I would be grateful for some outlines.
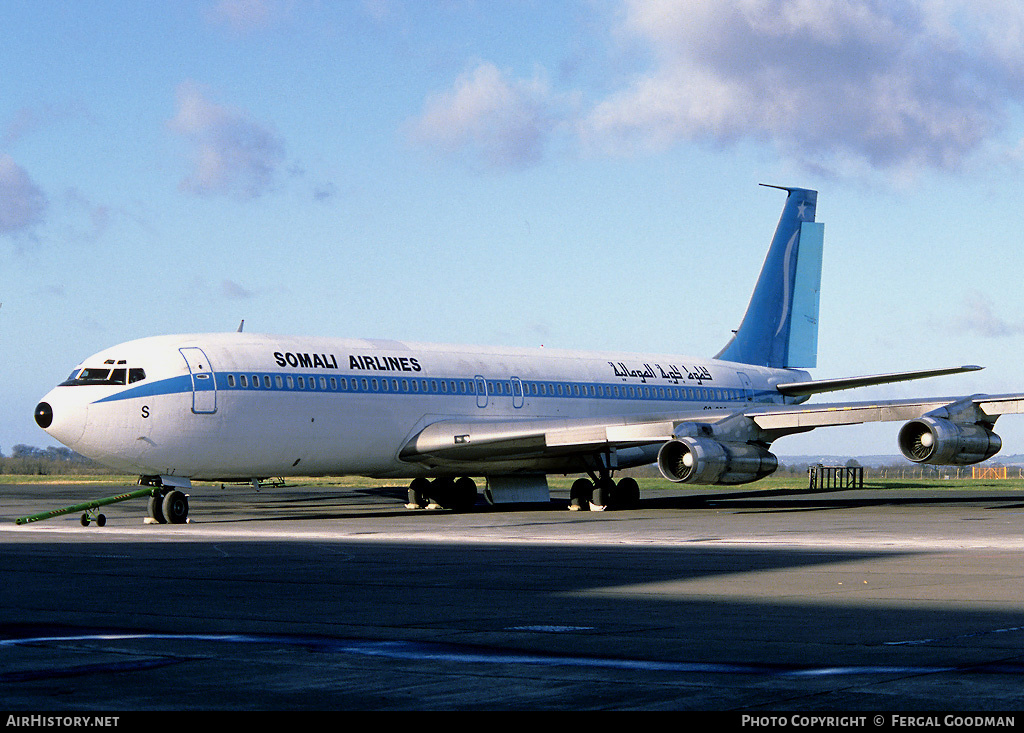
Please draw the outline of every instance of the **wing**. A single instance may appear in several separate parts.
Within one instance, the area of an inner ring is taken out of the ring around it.
[[[598,465],[619,468],[658,461],[663,474],[673,481],[690,481],[692,476],[716,479],[693,483],[744,483],[771,473],[775,459],[766,449],[779,437],[820,427],[889,421],[905,421],[899,437],[900,448],[909,459],[926,463],[967,464],[986,459],[999,450],[1002,441],[991,431],[998,416],[1024,412],[1024,393],[910,400],[889,400],[808,405],[748,405],[736,410],[694,411],[627,416],[613,418],[440,421],[425,427],[400,452],[401,459],[434,468],[447,468],[484,473],[529,471],[574,472],[589,470]],[[722,466],[722,471],[700,472],[700,464],[690,472],[683,467],[703,461]]]
[[[515,462],[523,464],[523,470],[535,470],[542,464],[561,464],[566,458],[615,449],[660,443],[672,439],[676,425],[683,421],[694,421],[707,413],[695,412],[677,415],[642,415],[627,417],[583,419],[527,419],[523,420],[459,421],[444,420],[429,425],[408,442],[399,455],[403,460],[424,463],[433,466],[477,463],[486,468],[489,464]]]
[[[916,419],[940,410],[950,415],[954,413],[961,417],[968,413],[974,420],[993,423],[1002,414],[1024,412],[1024,394],[994,396],[982,395],[956,398],[942,397],[923,400],[890,400],[823,404],[819,405],[767,406],[746,413],[761,429],[780,432],[780,436],[805,429],[812,429],[818,427]]]

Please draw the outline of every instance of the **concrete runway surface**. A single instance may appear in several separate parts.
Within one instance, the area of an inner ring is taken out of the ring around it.
[[[360,709],[393,710],[679,709],[761,711],[798,710],[1015,710],[1024,705],[1024,492],[989,487],[971,491],[920,489],[808,492],[668,489],[646,494],[639,509],[614,512],[568,512],[567,496],[548,507],[490,508],[462,514],[404,509],[405,488],[286,487],[272,488],[201,486],[191,489],[189,525],[146,525],[144,499],[105,507],[106,527],[82,527],[76,515],[16,527],[15,517],[124,492],[124,487],[94,485],[0,485],[0,708],[8,710],[224,710]]]

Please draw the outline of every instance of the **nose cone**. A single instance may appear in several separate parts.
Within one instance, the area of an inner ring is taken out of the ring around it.
[[[45,401],[41,401],[36,407],[34,415],[34,418],[38,426],[44,430],[50,427],[53,421],[53,413],[52,408],[49,403]]]
[[[68,393],[66,387],[58,387],[43,397],[35,408],[34,417],[36,424],[51,436],[65,445],[77,450],[76,445],[83,435],[87,420],[88,403],[79,399],[76,393]]]

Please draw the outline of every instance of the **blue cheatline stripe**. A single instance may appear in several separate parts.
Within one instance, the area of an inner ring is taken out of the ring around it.
[[[125,390],[96,401],[96,403],[110,402],[150,396],[186,393],[192,391],[192,382],[189,374],[151,382],[142,382]],[[69,388],[78,389],[82,386],[74,386]]]
[[[394,395],[399,396],[477,396],[475,379],[461,377],[328,377],[323,375],[273,372],[217,372],[215,389],[226,392],[267,392]],[[730,402],[747,403],[743,389],[735,387],[637,385],[537,380],[522,380],[523,395],[512,393],[511,380],[487,380],[489,398],[578,399],[628,401],[720,403]],[[142,383],[95,401],[101,403],[164,395],[192,392],[192,380],[188,374],[175,377]],[[754,402],[770,400],[772,393],[763,390],[754,392]],[[240,385],[243,374],[246,379],[246,386]],[[269,378],[271,386],[266,388],[265,378]],[[321,387],[320,378],[325,380],[326,388]],[[277,386],[277,378],[281,378],[281,386]]]

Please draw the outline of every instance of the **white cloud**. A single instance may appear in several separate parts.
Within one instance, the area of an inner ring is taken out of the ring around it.
[[[90,115],[81,104],[73,102],[60,105],[44,104],[22,107],[15,111],[0,135],[0,145],[7,146],[14,144],[44,128],[69,120],[80,119],[88,119]]]
[[[539,74],[532,79],[510,79],[491,63],[481,63],[473,70],[460,76],[450,90],[428,98],[421,114],[410,123],[409,136],[412,141],[450,156],[468,156],[482,159],[490,167],[515,167],[533,164],[540,160],[551,135],[562,122],[564,100],[553,94],[544,78]]]
[[[285,4],[277,0],[218,0],[207,12],[207,17],[214,22],[226,25],[237,33],[246,33],[269,27],[278,18],[282,16],[287,9]]]
[[[1024,96],[1024,6],[1008,0],[920,0],[896,3],[879,0],[689,0],[627,0],[620,34],[651,53],[648,68],[625,87],[597,103],[580,127],[585,142],[601,150],[661,149],[685,141],[729,142],[751,139],[769,142],[804,164],[826,169],[852,160],[879,170],[956,169],[1000,133],[1012,106],[1019,108]]]
[[[977,291],[966,296],[962,309],[952,322],[955,330],[992,338],[998,338],[1024,335],[1024,321],[1010,321],[996,314],[989,298]]]
[[[230,279],[224,279],[221,283],[220,291],[223,296],[229,299],[236,300],[248,300],[254,298],[255,294],[250,290],[241,285],[235,281]]]
[[[23,232],[42,222],[48,203],[47,198],[26,173],[8,154],[0,154],[0,234],[15,234]]]
[[[184,189],[201,194],[232,194],[245,198],[257,197],[269,189],[284,158],[284,145],[282,140],[268,129],[251,119],[245,112],[216,104],[208,99],[203,89],[191,82],[185,82],[177,88],[177,114],[169,123],[169,127],[192,144],[193,170],[181,184]]]

